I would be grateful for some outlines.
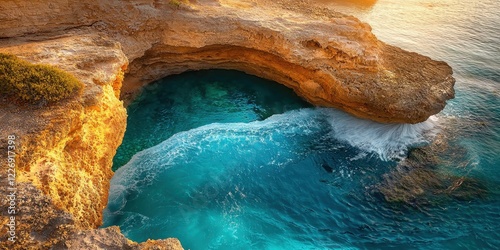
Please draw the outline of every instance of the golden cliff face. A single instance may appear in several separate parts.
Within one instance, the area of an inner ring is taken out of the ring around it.
[[[75,249],[85,243],[87,235],[100,236],[102,242],[123,242],[124,246],[138,248],[142,245],[128,241],[117,228],[108,230],[92,230],[85,233],[75,234],[82,230],[96,228],[102,224],[102,211],[107,203],[109,181],[112,177],[111,164],[117,148],[121,143],[125,131],[126,121],[126,110],[119,98],[124,71],[127,67],[128,61],[118,43],[101,37],[97,34],[90,33],[85,35],[65,36],[39,41],[26,41],[22,38],[11,40],[8,45],[0,48],[1,52],[15,54],[27,60],[55,65],[75,75],[86,85],[81,97],[45,107],[21,106],[7,103],[7,99],[2,99],[1,109],[3,114],[0,133],[3,139],[11,135],[17,136],[16,179],[18,189],[17,240],[15,244],[2,240],[1,244],[10,248],[24,249],[29,248],[46,249],[55,245],[65,248]],[[172,239],[162,243],[168,245],[179,241]],[[9,216],[2,216],[4,222]],[[2,146],[8,144],[3,140]]]
[[[78,36],[80,37],[62,38],[49,41],[33,42],[3,49],[1,51],[16,54],[30,61],[54,64],[72,73],[86,85],[83,96],[80,100],[69,101],[42,109],[33,110],[32,116],[40,126],[36,126],[38,133],[24,136],[22,131],[18,132],[23,146],[17,157],[18,169],[18,182],[29,182],[51,197],[54,204],[73,215],[78,227],[86,228],[100,226],[102,217],[99,211],[105,207],[107,200],[107,191],[112,173],[111,169],[101,166],[110,166],[116,149],[121,143],[126,124],[126,111],[117,97],[119,93],[114,91],[113,85],[121,76],[128,63],[118,44],[95,36]]]
[[[126,127],[126,112],[122,103],[118,98],[119,92],[115,90],[113,85],[121,84],[121,77],[128,63],[118,44],[93,35],[73,37],[64,37],[48,41],[32,42],[17,41],[15,45],[3,47],[0,51],[15,54],[33,62],[41,62],[55,65],[72,73],[82,81],[86,86],[82,97],[75,100],[69,100],[43,108],[31,107],[24,111],[22,125],[17,118],[16,110],[23,108],[7,104],[1,105],[5,114],[1,134],[15,134],[19,143],[17,151],[17,182],[33,185],[49,198],[55,208],[71,215],[75,228],[96,228],[102,223],[102,209],[106,206],[109,180],[112,176],[111,165],[116,149],[120,144]],[[24,222],[21,214],[19,222]]]
[[[94,241],[109,247],[125,247],[133,249],[148,249],[152,247],[182,249],[177,240],[151,241],[139,244],[128,241],[117,229],[94,229],[102,223],[102,211],[107,201],[112,159],[123,137],[126,124],[126,112],[118,96],[129,100],[144,85],[167,75],[192,70],[212,68],[236,69],[282,83],[313,104],[340,108],[357,116],[383,122],[419,122],[440,111],[454,94],[452,72],[447,64],[385,44],[373,35],[369,26],[360,22],[355,18],[309,6],[305,2],[288,0],[290,8],[264,0],[233,1],[229,0],[202,0],[176,6],[167,1],[143,0],[69,1],[44,1],[8,0],[0,3],[0,52],[15,54],[29,61],[52,64],[75,75],[86,85],[81,97],[45,107],[17,106],[0,96],[0,148],[6,153],[7,137],[14,133],[17,137],[17,181],[19,189],[18,240],[14,246],[3,240],[7,235],[2,235],[1,247],[24,249],[28,247],[43,249],[53,246],[76,249],[90,248]],[[2,222],[8,223],[8,215],[1,214]],[[2,177],[2,187],[8,186]]]

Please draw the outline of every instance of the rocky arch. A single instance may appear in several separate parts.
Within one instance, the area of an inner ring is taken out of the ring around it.
[[[450,74],[451,70],[444,62],[436,62],[419,55],[407,63],[409,67],[422,69],[423,73],[415,78],[410,69],[397,69],[399,76],[386,68],[379,65],[373,69],[361,64],[358,69],[347,68],[343,70],[342,65],[348,60],[338,59],[330,59],[319,67],[311,67],[289,61],[282,57],[266,51],[229,44],[214,44],[198,48],[157,45],[147,50],[144,55],[131,62],[129,70],[125,78],[122,90],[122,99],[129,100],[143,85],[169,75],[191,70],[210,69],[235,69],[280,83],[292,89],[300,96],[312,104],[319,106],[338,108],[360,117],[381,122],[414,123],[425,121],[429,116],[438,113],[444,106],[447,99],[453,96],[453,79]],[[409,53],[393,47],[388,46],[387,50],[392,50],[394,63],[397,64],[397,53]],[[435,78],[439,73],[444,73],[439,80]]]
[[[185,9],[172,11],[163,6],[155,7],[170,13],[164,17],[153,12],[139,11],[140,15],[150,15],[154,21],[143,23],[139,21],[136,26],[149,29],[140,29],[132,34],[115,36],[121,43],[130,63],[123,86],[124,93],[135,93],[140,86],[168,75],[190,70],[214,68],[235,69],[276,81],[291,88],[299,95],[314,105],[339,108],[359,117],[387,123],[419,123],[442,110],[447,100],[454,97],[452,70],[445,62],[435,61],[428,57],[403,50],[379,41],[371,32],[370,26],[352,17],[336,13],[312,15],[283,11],[279,13],[255,5],[243,8],[228,4],[228,1],[207,1],[219,4],[198,6],[192,5]]]
[[[94,34],[113,42],[118,42],[130,63],[123,87],[124,92],[133,93],[141,86],[169,74],[205,68],[221,68],[236,69],[276,81],[294,89],[300,96],[315,105],[339,108],[360,117],[381,122],[396,123],[420,123],[444,108],[447,100],[454,97],[452,69],[445,63],[380,42],[372,33],[370,26],[353,17],[319,8],[311,8],[305,3],[299,2],[292,6],[279,7],[270,3],[263,4],[262,0],[246,0],[242,1],[222,0],[185,1],[179,4],[173,4],[168,1],[144,0],[113,0],[84,2],[74,1],[55,2],[48,5],[40,1],[29,2],[17,0],[8,2],[4,5],[5,15],[0,17],[4,22],[0,23],[1,38],[33,36],[43,39],[52,36],[78,36]],[[58,7],[58,12],[54,14],[53,7]],[[17,11],[21,6],[23,11]]]

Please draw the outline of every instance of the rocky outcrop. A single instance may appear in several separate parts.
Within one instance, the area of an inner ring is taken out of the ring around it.
[[[414,123],[421,122],[443,109],[447,99],[453,97],[453,81],[451,68],[445,63],[434,61],[427,57],[405,51],[378,41],[370,31],[370,27],[352,18],[343,16],[321,17],[313,17],[283,12],[279,15],[271,10],[252,6],[249,10],[230,6],[202,7],[190,11],[174,12],[166,19],[153,15],[150,19],[164,21],[169,26],[159,26],[161,36],[141,56],[132,60],[129,73],[124,84],[124,92],[134,92],[134,88],[170,74],[191,70],[214,68],[235,69],[276,81],[289,87],[309,102],[318,106],[335,107],[360,117],[383,122],[393,122]]]
[[[421,122],[444,108],[446,101],[454,96],[452,70],[446,63],[434,61],[428,57],[405,51],[377,40],[369,26],[354,18],[337,13],[316,11],[292,11],[266,5],[261,1],[248,1],[208,0],[189,3],[147,0],[125,1],[114,0],[86,2],[64,1],[52,5],[61,6],[57,15],[53,13],[53,8],[41,1],[30,3],[31,7],[26,9],[27,14],[19,12],[19,6],[24,6],[25,1],[13,0],[10,5],[5,5],[0,20],[11,20],[0,23],[1,37],[20,36],[52,30],[77,29],[88,26],[121,43],[124,51],[130,61],[130,69],[125,79],[123,90],[124,95],[132,95],[143,85],[168,75],[190,70],[213,68],[235,69],[276,81],[294,89],[296,93],[315,105],[339,108],[357,116],[381,122],[414,123]],[[12,20],[23,20],[19,28],[11,28]],[[69,11],[77,15],[63,14]]]
[[[212,1],[211,4],[186,6],[186,10],[169,10],[162,6],[146,5],[141,8],[132,9],[129,15],[143,17],[147,22],[136,21],[132,28],[115,21],[112,26],[104,26],[104,30],[117,29],[130,31],[130,36],[120,35],[118,39],[124,44],[124,50],[131,61],[130,70],[125,80],[123,93],[134,93],[138,87],[165,76],[189,70],[212,68],[235,69],[276,81],[289,87],[309,102],[316,105],[339,108],[357,116],[382,122],[394,122],[415,123],[423,121],[443,109],[446,101],[454,96],[452,70],[446,63],[434,61],[427,57],[405,51],[378,41],[372,33],[370,27],[354,18],[335,13],[308,14],[263,7],[257,4],[244,5],[230,1]],[[122,13],[121,7],[107,6],[110,13]]]
[[[94,230],[102,224],[102,211],[107,203],[109,181],[113,174],[111,170],[112,159],[123,138],[126,124],[126,112],[119,98],[122,81],[128,62],[119,43],[102,37],[90,28],[86,32],[72,33],[49,37],[37,36],[35,41],[31,38],[21,37],[2,41],[0,52],[14,54],[28,61],[55,65],[73,74],[86,85],[80,97],[43,107],[13,104],[5,96],[0,99],[1,128],[0,132],[2,152],[7,152],[7,148],[9,135],[15,135],[16,169],[16,243],[6,241],[8,232],[2,231],[0,246],[11,249],[47,249],[53,246],[57,248],[81,249],[86,244],[96,244],[88,249],[110,249],[106,247],[97,248],[101,243],[112,248],[120,249],[119,245],[114,246],[105,244],[124,242],[131,249],[148,249],[146,243],[140,245],[127,240],[119,231]],[[147,244],[172,249],[182,249],[177,240],[152,241]],[[100,235],[104,237],[108,232],[109,240],[98,243],[95,239],[88,241],[89,235]],[[10,187],[6,177],[6,172],[2,171],[2,187]],[[1,216],[5,226],[8,222],[10,216],[6,209]],[[8,200],[2,199],[1,207],[8,207]],[[10,193],[6,189],[2,189],[3,198]],[[85,234],[77,234],[83,230],[87,230]],[[2,161],[2,169],[7,168]]]
[[[21,106],[9,103],[4,97],[0,108],[3,115],[1,125],[2,147],[6,148],[8,135],[16,135],[16,159],[17,173],[16,180],[19,185],[29,184],[41,191],[34,199],[38,199],[38,195],[46,196],[44,205],[31,206],[29,197],[25,205],[19,205],[19,214],[17,215],[18,229],[29,227],[43,229],[59,220],[67,228],[82,229],[98,227],[102,222],[102,210],[106,206],[109,183],[112,173],[110,166],[117,147],[121,144],[126,124],[126,113],[122,103],[118,98],[124,72],[128,62],[118,43],[107,40],[95,35],[89,34],[61,37],[38,41],[26,41],[22,39],[13,39],[0,52],[15,54],[29,61],[53,64],[73,74],[85,84],[85,90],[81,97],[45,107]],[[17,234],[19,246],[39,245],[33,242],[57,242],[58,236],[45,232],[39,232],[47,234],[43,241],[33,235],[36,231],[28,232],[21,230]],[[60,214],[67,219],[62,220],[60,216],[55,216],[53,220],[37,220],[37,218],[47,218],[49,214]],[[27,207],[31,207],[30,212],[26,212]],[[49,213],[45,211],[60,211]]]
[[[131,241],[124,237],[117,226],[113,226],[111,227],[94,230],[90,230],[82,231],[72,235],[69,239],[56,246],[57,247],[72,249],[97,249],[108,250],[112,249],[123,250],[170,250],[183,249],[178,239],[170,238],[163,240],[149,240],[140,244]]]
[[[15,54],[29,61],[55,65],[73,74],[85,84],[83,96],[44,107],[20,106],[10,103],[8,99],[0,96],[0,146],[2,153],[7,152],[7,135],[16,135],[16,163],[19,203],[17,244],[13,245],[3,240],[6,235],[2,235],[2,248],[47,248],[54,245],[63,248],[86,248],[92,245],[108,249],[124,247],[131,248],[161,247],[182,248],[175,240],[149,241],[140,246],[125,239],[117,229],[94,229],[102,223],[102,211],[107,201],[112,159],[122,139],[126,123],[125,109],[118,97],[129,99],[145,84],[171,74],[192,70],[212,68],[236,69],[282,83],[313,104],[339,108],[361,117],[383,122],[419,122],[440,111],[454,94],[452,72],[447,64],[385,44],[377,40],[367,24],[360,23],[356,18],[309,6],[307,1],[280,1],[276,3],[263,0],[234,1],[230,0],[169,1],[141,0],[71,1],[66,0],[46,1],[7,0],[0,3],[0,52]],[[2,221],[6,223],[10,216],[2,210]],[[6,187],[6,173],[2,171],[2,187]],[[7,204],[8,200],[2,200],[2,208]],[[7,169],[2,161],[2,169]]]
[[[46,41],[24,43],[13,47],[2,49],[0,51],[15,54],[30,61],[56,65],[72,73],[85,84],[85,91],[80,99],[66,102],[44,108],[35,108],[22,119],[30,124],[29,130],[19,130],[15,111],[18,107],[9,105],[1,106],[6,114],[2,130],[18,136],[21,147],[17,157],[18,170],[17,182],[30,182],[50,196],[55,204],[74,215],[77,225],[85,228],[99,226],[102,220],[100,212],[107,204],[107,191],[112,173],[111,169],[101,166],[110,166],[117,147],[121,144],[126,124],[126,112],[118,97],[124,70],[127,66],[127,59],[121,51],[119,44],[93,35],[65,37]],[[62,177],[65,181],[61,182]]]

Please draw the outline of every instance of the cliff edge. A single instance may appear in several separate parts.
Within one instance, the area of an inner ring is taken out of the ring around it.
[[[120,144],[126,127],[126,112],[122,102],[118,99],[125,69],[129,63],[118,43],[91,32],[84,34],[73,34],[69,33],[35,41],[22,38],[10,39],[4,42],[0,52],[14,54],[31,62],[55,65],[71,73],[84,83],[84,91],[80,97],[42,106],[12,103],[8,97],[2,96],[0,100],[0,148],[5,159],[14,154],[15,172],[7,171],[7,161],[2,161],[1,181],[3,198],[0,205],[3,209],[1,216],[3,225],[13,224],[13,230],[2,230],[0,247],[11,249],[48,249],[56,245],[60,248],[80,249],[85,234],[76,234],[84,230],[90,230],[102,225],[102,211],[106,205],[110,180],[112,176],[111,165],[116,149]],[[129,241],[115,229],[111,230],[95,229],[87,234],[101,234],[100,241],[93,240],[95,245],[110,246],[106,242],[127,242],[127,246],[139,249],[141,245]],[[15,173],[15,181],[13,186],[8,179]],[[170,246],[175,239],[167,240]]]

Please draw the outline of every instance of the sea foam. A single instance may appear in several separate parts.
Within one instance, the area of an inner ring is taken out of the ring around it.
[[[399,160],[404,158],[409,148],[426,144],[432,140],[439,130],[438,121],[434,115],[422,123],[414,124],[385,124],[358,118],[344,112],[333,109],[320,109],[320,112],[324,113],[329,123],[331,124],[333,136],[337,139],[348,143],[352,146],[371,153],[375,153],[383,160]]]
[[[218,151],[216,147],[223,147],[230,144],[235,150],[248,151],[248,145],[260,145],[259,147],[255,146],[255,150],[268,150],[272,148],[279,157],[270,156],[272,162],[287,162],[286,157],[294,150],[303,143],[310,137],[328,137],[348,144],[365,152],[375,154],[383,160],[398,160],[404,158],[410,148],[428,143],[438,131],[437,119],[433,117],[424,122],[417,124],[384,124],[358,118],[339,110],[327,108],[307,108],[274,115],[265,120],[246,123],[215,123],[178,133],[157,145],[137,153],[130,161],[115,173],[114,184],[121,185],[117,180],[130,180],[125,185],[129,187],[139,183],[151,181],[158,170],[177,165],[181,162],[186,163],[205,150],[213,150],[215,155]]]

